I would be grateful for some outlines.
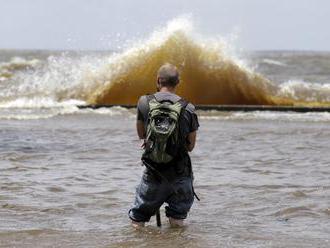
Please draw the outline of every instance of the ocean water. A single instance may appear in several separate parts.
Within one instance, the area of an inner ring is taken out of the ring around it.
[[[200,126],[195,150],[191,153],[195,178],[195,190],[202,200],[194,204],[183,229],[171,229],[161,208],[163,227],[156,228],[155,217],[143,230],[134,230],[130,225],[127,214],[143,169],[139,163],[141,152],[135,129],[135,110],[118,107],[96,109],[80,109],[76,106],[92,103],[120,104],[135,103],[139,95],[154,91],[155,72],[160,64],[168,61],[178,65],[182,76],[179,93],[196,104],[250,104],[330,106],[330,52],[270,51],[237,53],[223,40],[201,38],[184,25],[175,23],[122,51],[82,52],[0,50],[0,247],[233,247],[329,247],[330,220],[330,154],[330,113],[228,112],[198,111]]]

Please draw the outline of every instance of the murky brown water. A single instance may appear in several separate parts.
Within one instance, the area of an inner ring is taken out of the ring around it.
[[[139,180],[143,168],[139,164],[140,153],[135,132],[134,116],[126,111],[117,111],[115,115],[110,111],[100,113],[88,111],[35,120],[0,120],[0,247],[329,247],[330,219],[330,125],[330,114],[289,114],[255,113],[245,114],[201,113],[201,125],[196,150],[192,153],[195,175],[195,188],[202,202],[195,202],[184,229],[170,229],[162,212],[163,228],[157,228],[154,217],[145,229],[137,231],[130,227],[127,212],[133,200],[135,187]]]

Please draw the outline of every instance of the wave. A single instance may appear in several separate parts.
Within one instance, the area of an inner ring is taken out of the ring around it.
[[[312,123],[319,122],[326,122],[326,123],[330,122],[330,113],[326,112],[316,113],[307,113],[285,112],[270,112],[265,111],[245,112],[223,113],[216,111],[208,112],[210,111],[200,111],[198,112],[200,120],[229,121],[247,121],[252,120],[250,121],[257,120],[270,121],[293,122],[308,122]]]
[[[37,59],[27,60],[24,58],[18,57],[14,57],[8,62],[4,62],[0,63],[0,82],[3,81],[4,81],[14,76],[17,71],[25,70],[35,68],[40,65],[41,61]]]
[[[266,64],[280,66],[285,67],[288,65],[284,63],[276,60],[268,59],[264,59],[263,58],[262,63]]]
[[[95,82],[104,81],[92,94],[88,102],[96,104],[135,104],[140,95],[155,92],[155,84],[156,72],[161,65],[167,62],[174,64],[179,68],[181,81],[177,90],[178,94],[197,104],[265,104],[269,105],[280,104],[291,104],[289,99],[277,99],[274,93],[276,88],[271,82],[262,76],[249,70],[236,60],[226,54],[226,44],[216,41],[206,41],[193,38],[190,28],[186,28],[186,20],[179,19],[169,23],[165,29],[154,33],[150,39],[141,44],[137,45],[116,57],[111,63],[101,70],[95,78]]]
[[[134,119],[135,117],[135,111],[124,108],[118,106],[109,108],[89,109],[88,108],[84,109],[80,109],[74,105],[62,105],[60,106],[57,104],[58,107],[48,107],[40,108],[18,107],[2,108],[0,106],[0,120],[32,120],[47,119],[52,118],[57,116],[80,115],[101,115],[115,117],[129,118]]]
[[[228,43],[222,39],[208,39],[199,35],[194,32],[192,23],[184,18],[179,18],[169,22],[165,28],[155,31],[148,39],[133,43],[131,47],[122,52],[103,55],[91,55],[71,57],[64,53],[60,56],[51,56],[45,61],[16,59],[0,65],[0,106],[29,107],[37,108],[53,106],[71,101],[72,105],[77,103],[96,104],[135,104],[141,95],[154,92],[156,87],[156,72],[161,65],[168,62],[177,66],[180,72],[181,81],[176,92],[195,104],[226,104],[249,105],[314,105],[321,106],[330,105],[329,85],[314,84],[303,82],[288,82],[278,85],[252,70],[229,52]],[[265,61],[269,63],[278,64],[277,61]]]
[[[320,84],[307,82],[299,80],[291,80],[289,81],[284,83],[280,85],[279,86],[278,93],[277,91],[278,96],[293,99],[296,101],[305,102],[316,102],[321,103],[326,102],[330,102],[330,84]]]
[[[306,90],[305,95],[301,94],[301,87],[291,87],[286,84],[278,86],[263,76],[250,69],[234,57],[229,55],[226,50],[227,44],[222,41],[199,39],[195,37],[186,19],[178,19],[169,23],[165,29],[156,32],[147,40],[141,44],[137,44],[123,53],[118,55],[94,76],[95,85],[99,85],[87,100],[91,104],[135,104],[141,95],[154,92],[157,69],[163,64],[167,62],[174,64],[179,68],[181,80],[177,90],[179,95],[196,104],[225,104],[248,105],[330,105],[329,93],[326,86],[314,87],[309,87],[310,91]],[[277,65],[286,66],[276,61],[265,61]],[[289,91],[284,89],[290,89],[292,94],[288,94]]]
[[[14,71],[11,76],[4,79],[0,84],[0,106],[15,106],[21,104],[21,107],[29,107],[40,108],[45,107],[45,103],[49,108],[52,104],[56,107],[64,102],[70,101],[79,103],[80,104],[85,103],[84,99],[87,99],[90,93],[97,86],[89,83],[88,77],[101,67],[108,63],[108,55],[101,56],[97,55],[88,55],[72,57],[65,53],[58,56],[50,56],[36,67],[27,67]],[[10,63],[3,63],[8,67]],[[28,106],[24,105],[25,102]]]

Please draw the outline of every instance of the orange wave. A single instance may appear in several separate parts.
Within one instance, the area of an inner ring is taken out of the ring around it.
[[[100,86],[89,96],[88,102],[92,104],[135,104],[140,96],[149,93],[155,92],[156,86],[156,76],[158,68],[165,63],[170,63],[175,65],[179,68],[180,74],[180,82],[176,93],[195,104],[222,104],[255,105],[319,105],[315,103],[298,102],[293,99],[282,97],[276,95],[278,88],[270,81],[259,74],[252,72],[241,66],[232,59],[226,57],[217,49],[213,47],[207,47],[191,39],[183,31],[176,31],[169,36],[159,44],[146,44],[142,47],[133,49],[121,55],[110,64],[96,80],[101,81]]]

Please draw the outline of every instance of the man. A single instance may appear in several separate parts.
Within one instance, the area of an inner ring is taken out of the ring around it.
[[[139,137],[143,142],[142,147],[146,150],[150,146],[147,134],[147,127],[150,116],[150,103],[152,99],[156,103],[165,103],[167,102],[171,104],[180,103],[181,107],[178,123],[180,132],[179,139],[172,147],[178,147],[178,144],[183,144],[177,155],[173,155],[173,159],[167,163],[156,163],[151,160],[141,158],[146,168],[140,183],[137,189],[134,205],[128,213],[134,227],[144,226],[144,223],[149,221],[151,216],[153,216],[163,203],[167,203],[166,210],[166,216],[169,218],[170,226],[182,226],[184,220],[194,201],[193,177],[190,158],[188,153],[194,149],[196,138],[196,132],[199,126],[198,120],[196,114],[194,113],[195,109],[191,103],[185,102],[182,98],[175,94],[176,87],[179,83],[179,74],[177,68],[170,64],[166,64],[160,67],[157,77],[157,88],[158,92],[153,95],[149,95],[140,97],[137,107],[137,132]]]

